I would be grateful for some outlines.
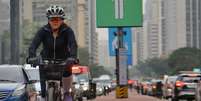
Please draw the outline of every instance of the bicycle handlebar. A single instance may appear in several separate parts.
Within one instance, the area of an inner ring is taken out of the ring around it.
[[[59,65],[63,66],[61,65],[65,66],[66,64],[66,66],[70,65],[74,64],[72,65],[79,64],[79,59],[69,58],[66,60],[62,59],[58,59],[44,58],[43,59],[40,57],[35,57],[33,58],[27,58],[26,62],[29,64],[31,64],[35,66],[40,65],[38,66],[43,65]]]

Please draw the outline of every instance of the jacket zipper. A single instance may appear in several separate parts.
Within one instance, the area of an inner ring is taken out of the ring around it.
[[[56,48],[55,44],[56,46],[56,38],[54,38],[54,59],[56,59],[55,50],[55,46]]]

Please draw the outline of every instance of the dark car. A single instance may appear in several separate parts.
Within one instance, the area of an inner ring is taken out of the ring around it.
[[[23,68],[23,66],[19,65],[0,65],[0,101],[28,101],[29,97],[27,91],[27,85],[29,81],[28,82],[28,78]]]
[[[174,88],[173,101],[178,101],[180,99],[185,99],[191,101],[195,99],[195,92],[197,91],[195,91],[197,84],[201,79],[201,74],[195,73],[186,73],[178,75],[178,77],[175,83]]]
[[[152,80],[152,85],[151,83],[152,89],[152,94],[150,95],[160,98],[162,97],[163,90],[162,92],[163,85],[162,80]]]

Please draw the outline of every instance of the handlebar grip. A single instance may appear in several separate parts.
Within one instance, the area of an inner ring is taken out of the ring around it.
[[[26,59],[26,63],[30,64],[34,66],[39,65],[40,61],[41,60],[37,57],[32,57],[34,58],[28,58]]]

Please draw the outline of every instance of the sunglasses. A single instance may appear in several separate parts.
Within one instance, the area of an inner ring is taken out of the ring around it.
[[[62,21],[63,19],[59,17],[53,17],[48,19],[50,20],[48,21]]]

